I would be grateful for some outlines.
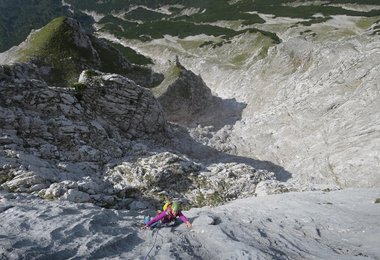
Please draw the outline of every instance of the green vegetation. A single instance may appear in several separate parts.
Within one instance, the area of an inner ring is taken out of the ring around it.
[[[1,175],[0,178],[0,185],[4,183],[12,180],[15,176],[14,174],[11,174],[7,175]]]
[[[24,41],[32,29],[40,28],[54,18],[58,16],[64,15],[68,12],[61,6],[61,1],[43,0],[36,1],[20,0],[14,0],[10,1],[0,1],[0,53],[15,45],[17,45],[23,41]]]
[[[171,67],[166,71],[164,79],[160,85],[156,87],[151,90],[153,94],[156,98],[160,97],[163,93],[165,93],[169,85],[170,85],[180,76],[181,70],[178,66],[174,65]]]
[[[132,55],[133,53],[131,50],[131,56],[127,57],[121,52],[117,49],[111,46],[108,41],[101,39],[92,38],[92,43],[98,54],[100,59],[101,63],[100,67],[96,68],[103,72],[110,73],[114,73],[122,75],[127,75],[130,79],[134,80],[138,80],[138,78],[145,78],[149,75],[150,77],[151,71],[148,67],[130,64],[129,59],[130,57],[136,62],[142,64],[146,63],[149,64],[149,59],[143,56],[138,54]],[[157,86],[157,82],[153,82],[152,85],[156,84]],[[128,50],[124,49],[124,53]],[[150,85],[145,87],[151,87]]]
[[[45,190],[41,190],[38,192],[38,196],[44,199],[52,201],[56,199],[56,197],[54,195],[50,194],[46,194]]]
[[[181,16],[174,19],[178,20],[185,20],[197,23],[205,23],[216,22],[222,20],[242,20],[244,25],[248,25],[258,23],[264,23],[265,21],[256,14],[250,14],[246,12],[248,10],[245,10],[238,5],[231,5],[226,1],[204,1],[202,8],[205,8],[204,11],[193,15],[191,17]],[[194,7],[200,7],[199,5]]]
[[[178,36],[180,38],[184,38],[188,36],[203,34],[225,38],[227,40],[239,35],[247,32],[252,33],[257,33],[259,32],[272,39],[274,43],[282,42],[275,33],[265,31],[254,28],[250,28],[243,30],[237,31],[230,29],[213,25],[203,24],[196,24],[185,21],[177,21],[161,20],[159,21],[152,21],[137,25],[134,27],[125,28],[122,30],[119,26],[105,27],[101,30],[110,32],[120,38],[126,37],[132,39],[139,39],[145,41],[162,38],[166,35]]]
[[[90,70],[86,70],[85,72],[85,76],[90,77],[98,76],[98,73],[94,72],[96,71]]]
[[[85,84],[79,83],[75,83],[70,87],[74,89],[75,89],[75,97],[80,101],[84,100],[83,99],[83,93],[82,93],[85,89],[86,91],[87,86]]]
[[[375,201],[376,204],[380,203],[380,198],[377,198]]]
[[[272,14],[283,17],[301,18],[307,20],[297,25],[307,26],[327,21],[334,15],[342,14],[365,17],[358,22],[358,27],[364,29],[373,28],[373,34],[380,34],[379,20],[380,10],[374,10],[367,12],[354,11],[327,4],[317,4],[313,2],[288,0],[240,0],[233,4],[223,0],[109,0],[99,1],[85,0],[78,1],[67,0],[74,12],[73,16],[79,19],[91,30],[91,25],[94,21],[80,10],[92,11],[106,15],[98,22],[102,27],[101,31],[109,32],[120,38],[136,39],[144,41],[161,38],[167,35],[176,36],[180,38],[202,34],[218,37],[217,41],[203,42],[182,40],[183,48],[188,49],[210,45],[215,49],[231,42],[235,36],[247,34],[257,34],[261,40],[253,43],[254,51],[260,50],[256,55],[259,60],[266,56],[269,47],[281,42],[280,38],[274,33],[254,28],[254,26],[264,22],[256,13]],[[139,65],[151,65],[153,61],[129,48],[115,43],[90,37],[97,54],[90,48],[85,48],[75,45],[73,39],[75,33],[69,25],[65,22],[65,18],[61,17],[54,20],[39,31],[33,34],[28,42],[29,47],[19,52],[19,61],[33,61],[39,64],[46,65],[52,68],[46,81],[59,86],[71,86],[77,81],[79,74],[82,70],[91,68],[111,73],[116,73],[129,76],[133,79],[138,79],[149,73],[149,68],[131,65],[130,62]],[[67,12],[58,0],[27,1],[16,0],[11,3],[0,3],[0,48],[12,42],[19,42],[24,39],[28,30],[40,27],[36,20],[42,23],[51,16]],[[233,30],[214,23],[221,20],[234,21],[242,25],[250,25],[241,30],[239,26],[233,26]],[[376,1],[368,0],[336,0],[333,4],[343,4],[350,3],[379,5]],[[230,62],[238,66],[244,64],[247,58],[248,53],[240,53],[231,58]],[[176,5],[169,8],[172,14],[164,14],[154,10],[165,5]],[[174,69],[169,74],[169,80],[165,80],[162,85],[166,85],[177,74]],[[187,15],[183,11],[187,8],[196,8],[198,12]],[[123,19],[109,14],[115,11],[119,13],[125,11]],[[148,9],[139,7],[131,11],[130,6],[145,5],[153,10]],[[311,36],[317,36],[314,32],[304,32]],[[163,89],[159,87],[155,90],[158,94]],[[315,14],[322,14],[323,17],[315,17]],[[22,16],[25,11],[29,11],[28,15]],[[22,38],[12,37],[16,34]]]
[[[365,18],[361,19],[357,22],[357,26],[362,29],[368,29],[373,25],[378,22],[379,17],[372,17],[368,18]]]
[[[100,70],[104,72],[111,73],[113,73],[124,74],[128,72],[128,66],[127,61],[123,60],[123,58],[124,58],[117,50],[113,48],[109,48],[109,46],[106,42],[102,40],[100,41],[93,39],[93,43],[94,47],[97,51],[100,59],[101,61],[101,66]],[[126,63],[123,67],[123,61]]]
[[[225,197],[224,199],[223,195],[216,191],[215,192],[209,195],[204,195],[206,194],[200,193],[198,194],[193,202],[192,201],[193,206],[201,207],[208,206],[216,206],[221,204],[225,202]]]
[[[81,22],[82,26],[88,30],[92,30],[93,19],[77,9],[74,14],[68,11],[67,6],[62,6],[62,1],[58,0],[41,0],[37,1],[23,0],[10,0],[8,1],[0,1],[0,52],[6,51],[8,49],[13,46],[19,45],[30,33],[34,29],[40,28],[48,23],[53,19],[57,17],[64,16],[72,17]]]
[[[81,10],[92,11],[107,15],[98,22],[104,26],[101,30],[110,32],[120,37],[147,40],[159,38],[166,34],[181,37],[198,34],[217,35],[225,35],[226,39],[233,37],[238,34],[244,33],[244,31],[237,32],[209,24],[221,20],[238,21],[243,25],[253,25],[265,22],[257,13],[272,14],[278,17],[286,17],[306,19],[307,21],[298,24],[306,26],[323,22],[329,19],[334,15],[344,15],[368,17],[380,17],[380,10],[373,10],[368,12],[348,10],[341,7],[330,5],[343,4],[379,5],[378,0],[335,0],[330,3],[317,4],[312,1],[280,0],[240,0],[233,4],[225,0],[107,0],[94,2],[93,0],[66,0],[74,11],[74,14],[69,14],[67,8],[63,7],[60,0],[43,0],[39,1],[13,0],[15,1],[0,1],[0,53],[13,45],[17,45],[27,36],[31,29],[38,28],[53,18],[62,15],[69,15],[79,20],[85,28],[91,30],[92,18],[85,14]],[[142,5],[154,9],[169,5],[172,14],[170,15],[139,7],[133,10],[129,7]],[[189,15],[179,15],[185,8],[197,8],[199,12]],[[126,12],[124,19],[117,18],[109,14],[115,12]],[[322,14],[323,18],[315,18],[314,14]],[[364,22],[358,26],[366,27],[368,22]],[[374,33],[380,32],[377,27]],[[135,21],[142,21],[141,25]],[[258,31],[249,31],[254,34]]]
[[[4,74],[8,76],[11,76],[12,70],[10,65],[2,65],[3,71]]]
[[[120,52],[124,57],[126,57],[129,62],[139,65],[146,65],[153,64],[153,60],[143,55],[138,53],[134,50],[131,48],[123,46],[123,45],[108,41],[107,42]]]
[[[319,17],[317,18],[313,18],[308,21],[301,22],[297,23],[305,26],[311,26],[313,24],[322,23],[327,21],[331,19],[331,17]]]
[[[113,15],[106,15],[98,22],[101,24],[110,25],[114,25],[124,28],[134,27],[139,24],[136,22],[134,22],[126,21],[120,18],[112,16]]]
[[[44,197],[44,199],[52,201],[56,199],[54,196],[55,195],[50,194],[42,197],[43,199]]]
[[[80,72],[87,66],[96,65],[93,54],[90,48],[81,47],[75,44],[74,38],[76,33],[70,25],[66,22],[68,18],[60,17],[55,19],[45,26],[39,31],[33,34],[28,42],[28,47],[20,51],[18,61],[26,61],[33,60],[40,63],[49,65],[57,71],[54,78],[49,79],[53,84],[63,85],[72,84],[77,81]]]
[[[77,91],[82,91],[86,89],[87,87],[88,86],[82,83],[77,83],[79,82],[75,83],[72,85],[72,89],[73,88]]]
[[[251,10],[253,9],[261,13],[270,14],[274,14],[275,16],[296,18],[311,19],[314,15],[318,13],[322,14],[326,17],[333,15],[343,15],[343,14],[351,16],[367,16],[367,17],[379,15],[380,14],[380,10],[375,10],[368,12],[362,12],[347,10],[340,7],[336,7],[325,4],[314,5],[311,3],[307,5],[292,6],[288,4],[295,2],[291,0],[256,0],[250,5],[251,0],[244,0],[244,5],[248,8],[249,4]],[[378,5],[379,3],[373,0],[339,0],[332,3],[335,4],[347,4],[351,3],[362,4],[373,4]]]
[[[243,54],[239,54],[235,56],[231,59],[231,63],[232,63],[239,66],[243,64],[246,60],[249,56],[250,57],[247,53],[241,53]]]
[[[191,16],[184,16],[173,18],[177,20],[185,20],[191,22],[204,23],[222,20],[243,20],[243,24],[251,24],[264,22],[258,15],[247,13],[255,11],[260,13],[273,14],[277,16],[310,19],[316,14],[320,13],[327,17],[333,15],[338,15],[343,14],[355,16],[363,16],[372,17],[380,14],[380,10],[373,10],[369,12],[363,12],[347,10],[340,7],[331,6],[328,4],[313,4],[311,1],[308,5],[306,0],[303,5],[290,5],[293,3],[299,3],[299,1],[291,0],[241,0],[234,4],[228,4],[228,1],[216,0],[155,0],[140,0],[114,0],[103,1],[97,5],[94,5],[92,0],[85,0],[81,1],[67,0],[70,4],[79,9],[93,10],[100,13],[109,13],[114,10],[127,10],[130,5],[144,5],[151,8],[157,8],[161,6],[179,4],[188,7],[198,8],[204,12],[197,13]],[[139,8],[131,12],[132,13],[129,17],[144,21],[157,20],[166,16],[158,13],[153,14]],[[336,0],[332,4],[348,4],[377,5],[380,3],[376,0]],[[179,12],[178,8],[169,9],[177,14]]]
[[[149,10],[140,7],[138,8],[133,10],[125,15],[125,19],[135,20],[148,21],[160,20],[164,19],[168,17],[169,16],[158,12],[157,12]]]
[[[53,20],[48,24],[30,36],[26,46],[19,50],[17,54],[17,60],[22,62],[31,61],[37,64],[51,67],[49,75],[44,78],[48,82],[57,86],[74,86],[77,81],[80,74],[83,70],[90,69],[99,70],[108,73],[115,73],[123,75],[127,75],[132,78],[143,78],[147,75],[151,75],[150,69],[141,65],[153,64],[151,60],[129,48],[113,43],[103,39],[99,39],[91,35],[83,35],[78,24],[77,26],[74,20],[70,20],[65,17],[60,17]],[[130,60],[137,65],[130,64]],[[81,39],[79,43],[78,39]]]
[[[210,195],[209,199],[208,197],[209,205],[213,205],[214,206],[219,205],[225,202],[225,198],[221,194],[220,195],[217,191]]]
[[[164,5],[168,5],[179,4],[188,7],[198,8],[203,11],[189,16],[185,15],[177,16],[182,9],[174,8],[169,9],[176,13],[172,16],[142,8],[138,8],[128,12],[124,18],[129,21],[107,15],[98,22],[103,26],[101,31],[109,32],[120,38],[139,39],[145,41],[161,38],[165,35],[177,36],[181,38],[194,35],[203,34],[223,37],[227,40],[237,35],[247,32],[254,33],[261,32],[271,38],[278,43],[279,41],[278,37],[273,33],[261,31],[257,29],[252,29],[237,31],[228,28],[207,24],[221,20],[240,21],[245,25],[249,25],[266,22],[256,14],[250,14],[246,12],[252,10],[247,8],[247,4],[238,4],[230,5],[227,1],[215,0],[196,0],[192,1],[188,0],[174,1],[167,0],[155,1],[143,1],[131,0],[127,1],[115,0],[113,1],[103,1],[95,5],[90,1],[68,1],[74,8],[90,10],[100,13],[107,14],[115,10],[119,12],[128,10],[129,6],[134,5],[145,5],[151,8],[157,8]],[[134,23],[133,20],[137,21],[141,21],[144,23]]]
[[[201,194],[198,194],[195,200],[195,203],[194,204],[199,207],[203,207],[207,205],[207,202],[205,197],[203,193],[199,193]]]
[[[201,34],[203,33],[209,35],[220,36],[224,35],[230,37],[234,36],[237,33],[233,30],[229,29],[211,25],[201,24],[202,25],[195,24],[185,21],[175,21],[159,20],[161,21],[148,22],[140,24],[135,27],[131,28],[123,28],[125,29],[122,35],[117,35],[121,37],[125,36],[128,38],[135,39],[148,40],[161,38],[166,34],[183,38],[189,36]]]
[[[180,43],[182,47],[186,50],[196,49],[197,48],[204,43],[204,40],[198,39],[200,40],[179,40],[178,43]]]

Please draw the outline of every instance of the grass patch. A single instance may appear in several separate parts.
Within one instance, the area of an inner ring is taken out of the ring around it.
[[[75,83],[72,85],[72,89],[73,88],[77,91],[83,91],[87,89],[87,85],[86,85],[82,83]]]
[[[247,58],[250,57],[247,53],[242,53],[237,55],[231,59],[231,63],[235,64],[233,65],[239,65],[237,66],[243,65]]]
[[[275,45],[276,44],[273,40],[273,39],[266,36],[260,33],[258,33],[256,38],[252,41],[252,47],[247,50],[245,50],[233,57],[230,61],[233,64],[237,66],[242,66],[246,62],[248,58],[252,57],[254,52],[254,58],[249,61],[251,62],[255,62],[259,60],[263,59],[267,57],[269,48]]]
[[[75,89],[75,94],[74,94],[76,98],[80,101],[84,100],[83,99],[83,94],[82,92],[87,89],[87,85],[86,85],[82,83],[75,83],[70,87],[74,89]]]
[[[156,87],[151,89],[151,90],[153,94],[156,98],[160,97],[161,95],[165,93],[169,85],[170,85],[180,76],[181,70],[178,66],[174,65],[173,66],[169,68],[166,72],[164,76],[164,79],[160,85]]]
[[[180,43],[182,47],[186,50],[193,49],[195,49],[201,46],[204,42],[203,40],[192,40],[194,41],[188,40],[179,40],[178,43]]]
[[[377,22],[378,22],[379,17],[372,17],[370,18],[363,18],[359,20],[356,24],[358,27],[365,30],[366,29],[368,29]]]
[[[67,17],[60,17],[55,19],[45,26],[39,31],[33,34],[28,42],[28,48],[24,49],[20,51],[18,60],[24,62],[34,60],[38,63],[49,65],[57,70],[57,78],[51,78],[50,81],[57,84],[64,85],[69,85],[75,83],[77,80],[80,72],[85,66],[85,62],[89,65],[94,64],[93,55],[90,49],[77,46],[74,40],[75,33],[72,27],[66,23]]]
[[[223,196],[216,191],[209,197],[208,198],[208,204],[214,206],[216,206],[221,204],[225,202],[224,200],[225,200]]]
[[[85,72],[85,76],[90,77],[94,77],[99,75],[96,71],[92,70],[86,70]],[[77,85],[81,85],[80,83],[78,84],[74,84]]]
[[[195,202],[196,206],[201,207],[203,207],[207,205],[207,202],[205,197],[203,193],[201,193],[197,195],[195,199]]]

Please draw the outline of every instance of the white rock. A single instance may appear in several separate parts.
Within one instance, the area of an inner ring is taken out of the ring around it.
[[[62,197],[62,198],[71,202],[79,203],[88,202],[90,201],[90,195],[81,191],[75,190],[77,189],[69,189]]]

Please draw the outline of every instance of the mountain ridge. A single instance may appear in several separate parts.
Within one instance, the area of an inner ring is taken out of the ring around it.
[[[19,62],[30,62],[38,64],[39,67],[44,67],[45,74],[44,77],[50,83],[62,86],[70,86],[77,81],[81,72],[86,69],[98,69],[107,72],[116,72],[130,77],[141,85],[150,88],[158,84],[162,81],[162,75],[152,72],[148,67],[132,64],[127,59],[122,53],[107,42],[97,39],[86,32],[82,27],[79,22],[71,18],[64,17],[60,17],[53,20],[45,26],[38,30],[32,32],[28,38],[21,44],[2,54],[0,57],[0,63]]]

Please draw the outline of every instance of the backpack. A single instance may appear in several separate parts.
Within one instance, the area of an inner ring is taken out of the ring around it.
[[[171,207],[172,203],[173,202],[167,201],[166,202],[163,206],[163,211],[166,211],[167,207],[170,205]]]

